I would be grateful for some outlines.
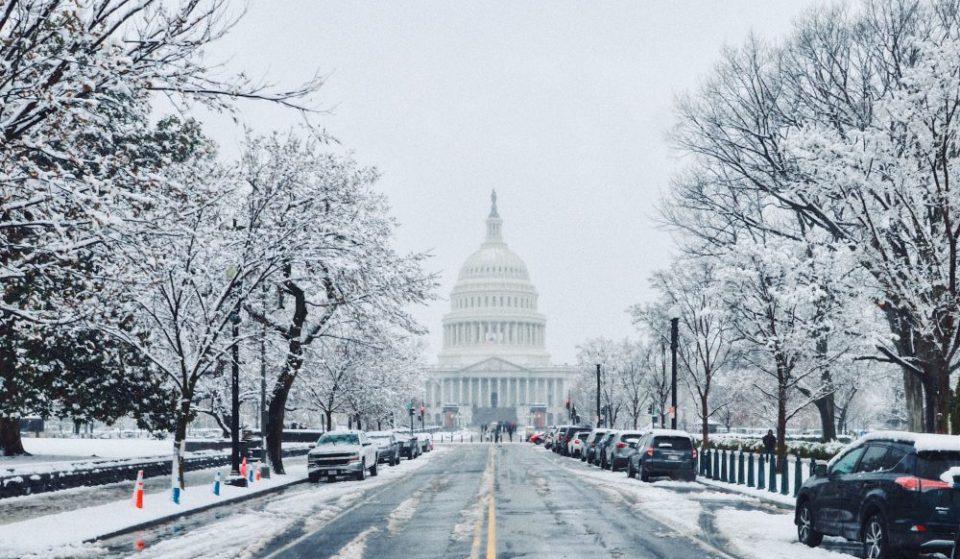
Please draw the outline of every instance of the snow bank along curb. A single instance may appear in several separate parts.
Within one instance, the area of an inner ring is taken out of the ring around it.
[[[122,528],[108,533],[85,539],[82,543],[91,543],[102,540],[106,540],[134,532],[147,529],[178,519],[183,518],[227,504],[234,504],[271,494],[295,485],[308,482],[308,477],[286,480],[282,483],[259,489],[255,485],[247,489],[245,494],[241,494],[229,498],[221,497],[221,500],[212,502],[192,508],[187,509],[140,523]]]
[[[62,464],[64,469],[26,474],[11,475],[0,477],[0,499],[9,497],[22,496],[85,486],[94,486],[133,480],[139,470],[143,470],[145,478],[170,474],[171,464],[170,456],[149,459],[111,460]],[[186,458],[184,462],[185,472],[219,467],[229,464],[231,458],[226,454],[214,454]],[[299,456],[307,453],[309,449],[305,448],[283,449],[283,457]]]
[[[752,488],[744,485],[738,485],[709,479],[702,476],[697,476],[697,482],[716,490],[726,493],[753,497],[759,500],[785,510],[793,511],[795,507],[795,498],[791,495],[783,495],[779,493],[773,493],[763,489]]]
[[[181,505],[174,504],[170,499],[168,490],[146,494],[144,509],[135,509],[132,499],[125,499],[91,507],[49,515],[0,526],[0,557],[17,557],[37,552],[36,543],[31,537],[42,537],[44,547],[53,548],[85,542],[93,542],[137,531],[224,505],[237,503],[249,499],[266,495],[306,481],[306,465],[299,465],[291,469],[289,474],[259,481],[247,488],[223,486],[221,496],[215,496],[212,491],[212,478],[210,486],[197,486],[183,491]]]

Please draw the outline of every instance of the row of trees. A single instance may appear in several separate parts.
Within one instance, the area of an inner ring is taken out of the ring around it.
[[[674,314],[681,318],[680,368],[704,424],[731,397],[776,421],[780,454],[788,422],[799,413],[815,409],[825,438],[831,438],[863,399],[893,417],[902,409],[904,422],[912,431],[960,432],[960,409],[951,386],[960,347],[958,283],[957,163],[960,96],[960,5],[936,0],[867,0],[862,6],[821,8],[798,19],[790,36],[771,43],[752,37],[739,47],[728,49],[700,88],[679,101],[674,141],[684,156],[684,171],[676,177],[660,209],[664,222],[677,232],[681,250],[673,265],[653,278],[659,302],[631,309],[638,326],[652,340],[660,340]],[[876,388],[897,374],[897,389],[885,392]]]
[[[260,355],[269,382],[267,436],[269,456],[278,473],[283,471],[280,442],[286,412],[294,406],[318,406],[324,389],[347,403],[327,404],[326,410],[379,416],[415,384],[417,348],[409,338],[421,331],[406,309],[433,296],[435,277],[423,271],[424,254],[399,255],[392,247],[394,226],[385,197],[375,190],[377,173],[330,149],[329,139],[308,129],[247,139],[240,161],[224,164],[197,122],[181,115],[154,118],[158,93],[182,107],[197,104],[220,111],[235,110],[234,100],[254,98],[309,113],[308,97],[321,83],[316,79],[287,91],[239,78],[218,80],[200,52],[231,26],[224,1],[14,0],[0,8],[0,230],[4,234],[0,254],[0,443],[7,454],[20,452],[18,417],[55,414],[79,421],[107,420],[133,413],[143,427],[172,432],[177,453],[190,423],[200,411],[222,416],[223,375],[235,355]],[[327,383],[327,370],[351,368],[351,376]]]

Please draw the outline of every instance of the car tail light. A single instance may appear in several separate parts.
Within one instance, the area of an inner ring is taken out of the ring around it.
[[[698,453],[696,449],[694,447],[692,450],[692,459],[696,460],[698,457]]]
[[[900,477],[895,479],[895,483],[907,490],[912,491],[920,491],[942,489],[950,489],[953,485],[939,480],[932,480],[924,479],[914,476],[910,476],[908,477]]]
[[[619,442],[614,446],[618,449],[622,449],[626,447],[627,446],[626,443],[622,442]]]
[[[654,455],[654,451],[653,447],[649,447],[646,451],[647,456],[651,457]]]
[[[922,533],[927,531],[925,525],[919,524],[911,527],[910,530],[912,532]]]

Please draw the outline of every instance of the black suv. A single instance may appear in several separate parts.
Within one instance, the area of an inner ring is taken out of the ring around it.
[[[955,490],[953,478],[942,479],[951,468],[960,466],[960,439],[955,436],[888,432],[871,434],[851,444],[827,464],[818,464],[812,477],[805,481],[798,494],[794,519],[800,541],[810,547],[819,545],[825,534],[863,542],[863,556],[869,559],[884,559],[937,551],[949,553],[960,516],[960,491]]]
[[[630,443],[631,449],[635,444],[636,452],[628,456],[627,469],[627,474],[629,478],[637,477],[642,481],[649,481],[651,477],[664,476],[669,476],[673,479],[682,479],[686,481],[695,481],[696,475],[697,451],[694,447],[690,435],[682,431],[667,429],[654,429],[645,435],[637,443]]]

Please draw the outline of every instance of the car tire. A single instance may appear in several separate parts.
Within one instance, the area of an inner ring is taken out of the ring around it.
[[[799,506],[797,512],[797,520],[798,540],[803,544],[809,547],[815,547],[819,546],[823,538],[823,534],[817,531],[813,527],[814,512],[808,501],[804,501]]]
[[[899,556],[891,550],[889,544],[886,521],[881,513],[873,513],[867,519],[862,529],[863,555],[864,559],[894,559]]]
[[[627,477],[631,479],[634,478],[634,471],[631,464],[629,462],[626,469],[627,471]]]
[[[649,482],[649,474],[645,470],[644,465],[640,464],[637,471],[638,478],[643,482]]]
[[[308,477],[309,482],[314,483],[318,483],[320,479],[320,474],[318,473],[310,473],[309,472]]]
[[[374,477],[378,475],[378,463],[374,463],[374,464],[370,469],[370,474],[373,478]]]
[[[359,471],[356,475],[356,479],[359,481],[362,481],[366,479],[366,475],[367,471],[365,460],[364,459],[361,463],[361,467]]]

